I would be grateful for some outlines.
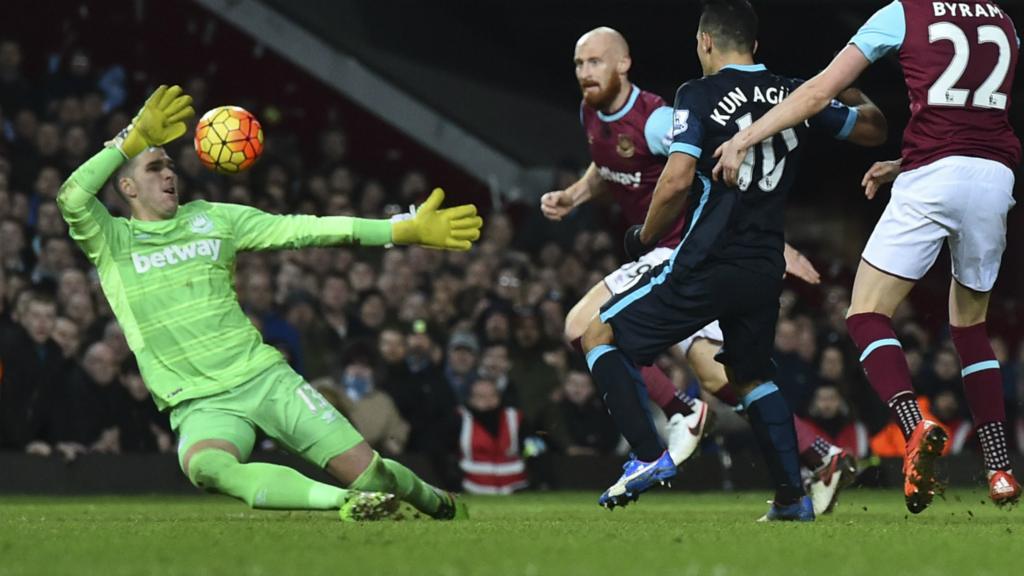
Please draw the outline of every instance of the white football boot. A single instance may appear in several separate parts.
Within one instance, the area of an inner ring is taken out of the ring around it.
[[[668,420],[666,427],[666,433],[668,444],[668,451],[674,463],[678,466],[691,457],[698,447],[706,428],[710,429],[709,422],[712,413],[707,403],[694,398],[693,413],[687,416],[677,413]]]

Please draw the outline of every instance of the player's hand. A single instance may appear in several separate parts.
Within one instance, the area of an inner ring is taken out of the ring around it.
[[[739,183],[739,169],[747,153],[747,149],[740,147],[735,136],[718,147],[714,153],[714,157],[718,158],[718,162],[712,171],[712,176],[715,182],[723,180],[726,185],[735,187],[738,183],[742,189],[744,183]]]
[[[879,188],[883,185],[894,181],[900,173],[901,169],[902,159],[897,160],[877,162],[870,167],[862,179],[862,185],[865,189],[865,195],[869,200],[875,197]]]
[[[638,224],[630,227],[625,234],[624,243],[624,250],[629,261],[636,261],[653,248],[645,244],[641,241],[640,234],[643,226]]]
[[[784,254],[786,267],[785,274],[794,276],[810,284],[815,285],[819,284],[821,280],[818,272],[807,258],[803,254],[792,247],[787,243],[784,248]]]
[[[443,189],[435,188],[425,202],[417,209],[414,217],[407,220],[393,221],[392,226],[392,239],[395,244],[406,245],[414,244],[426,247],[462,251],[469,250],[473,242],[479,238],[483,222],[474,205],[468,204],[445,209],[439,209],[444,199]]]
[[[571,194],[565,190],[559,190],[546,193],[541,197],[541,209],[544,216],[550,220],[556,221],[560,221],[572,211],[573,205]]]
[[[191,97],[185,94],[180,86],[171,86],[161,85],[147,100],[130,125],[123,130],[108,144],[117,148],[129,160],[149,147],[164,145],[184,135],[187,131],[186,122],[194,116]]]

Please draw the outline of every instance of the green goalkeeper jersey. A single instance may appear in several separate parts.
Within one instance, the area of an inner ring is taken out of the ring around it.
[[[245,382],[284,359],[276,349],[268,345],[240,307],[234,287],[235,259],[240,251],[335,245],[352,242],[357,238],[368,244],[389,242],[390,226],[387,222],[343,217],[287,216],[272,215],[247,206],[194,200],[180,207],[174,218],[161,221],[143,221],[112,216],[92,191],[76,183],[75,174],[62,189],[58,201],[73,237],[97,269],[102,288],[138,361],[142,377],[161,410],[188,399],[213,395]]]

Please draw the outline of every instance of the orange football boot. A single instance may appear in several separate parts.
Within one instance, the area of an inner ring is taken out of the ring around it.
[[[941,455],[949,436],[942,427],[929,420],[923,420],[917,424],[907,443],[903,470],[905,482],[904,486],[906,505],[911,513],[918,514],[928,507],[937,491],[941,492],[941,488],[934,475],[934,465],[937,458]]]

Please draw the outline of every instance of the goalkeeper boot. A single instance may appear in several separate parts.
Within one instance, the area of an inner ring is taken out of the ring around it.
[[[789,521],[793,521],[810,522],[815,520],[815,515],[812,501],[809,496],[803,496],[795,503],[788,505],[778,505],[773,502],[770,509],[765,515],[758,519],[758,522]]]
[[[469,517],[468,506],[465,501],[450,492],[437,490],[438,494],[441,500],[441,503],[436,512],[432,515],[434,519],[441,520],[467,520]]]
[[[599,505],[612,510],[617,506],[625,506],[638,499],[640,494],[656,484],[666,485],[677,474],[677,467],[667,449],[657,460],[650,462],[644,462],[631,455],[631,459],[623,465],[623,473],[616,483],[604,492],[599,499]]]
[[[348,497],[339,510],[339,516],[342,521],[349,522],[372,521],[390,519],[394,519],[399,509],[400,500],[392,494],[377,492],[350,491]]]

